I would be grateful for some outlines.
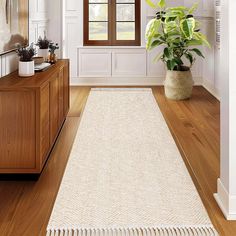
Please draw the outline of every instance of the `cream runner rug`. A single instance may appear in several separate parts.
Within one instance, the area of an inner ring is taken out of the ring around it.
[[[67,166],[47,229],[47,234],[51,236],[57,235],[90,236],[212,236],[218,235],[208,216],[169,130],[154,98],[151,89],[93,89],[89,96]]]

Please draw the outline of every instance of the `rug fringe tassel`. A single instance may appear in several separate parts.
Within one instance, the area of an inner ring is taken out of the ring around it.
[[[217,232],[213,227],[214,226],[207,226],[205,227],[168,227],[148,228],[144,228],[112,229],[78,229],[74,228],[68,229],[48,229],[47,232],[46,236],[219,236]]]

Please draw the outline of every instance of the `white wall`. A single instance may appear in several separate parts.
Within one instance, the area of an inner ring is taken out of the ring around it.
[[[60,58],[62,55],[62,49],[63,25],[63,19],[62,14],[63,16],[62,7],[63,0],[43,0],[47,2],[47,6],[49,10],[49,14],[48,15],[49,19],[48,26],[48,38],[54,42],[59,44],[60,49],[56,51],[57,54]],[[77,1],[79,2],[81,0]]]
[[[215,197],[221,209],[228,220],[236,220],[236,148],[235,144],[236,136],[236,112],[235,108],[236,100],[236,72],[235,68],[236,46],[235,42],[236,40],[235,26],[236,16],[235,12],[236,10],[236,0],[222,0],[222,12],[221,43],[221,47],[219,52],[220,56],[220,66],[219,74],[222,79],[221,84],[221,161],[220,176],[218,183],[217,193]]]
[[[48,13],[47,0],[30,0],[29,3],[30,20],[29,21],[29,42],[36,42],[38,37],[38,36],[42,35],[43,37],[43,32],[46,31],[47,32],[48,17]],[[0,57],[0,77],[4,76],[16,70],[18,65],[18,59],[15,52],[14,52],[1,56]]]

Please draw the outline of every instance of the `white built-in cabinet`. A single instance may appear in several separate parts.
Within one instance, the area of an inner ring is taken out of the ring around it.
[[[79,52],[79,58],[78,62],[79,74],[80,77],[108,77],[112,76],[112,68],[111,66],[112,54],[110,50],[96,49],[80,49]]]
[[[142,77],[146,76],[146,50],[144,49],[113,49],[112,52],[112,75],[115,76],[123,76],[121,77],[127,76],[138,77]]]
[[[78,76],[81,77],[140,77],[146,77],[146,52],[145,48],[137,48],[139,49],[131,48],[82,48],[84,47],[78,49],[79,56],[78,63],[78,69],[79,67]]]
[[[145,84],[150,78],[153,83],[158,84],[162,83],[165,76],[166,69],[164,65],[161,61],[155,61],[156,56],[159,54],[162,49],[161,48],[157,48],[149,52],[143,47],[126,47],[116,48],[108,47],[109,48],[101,47],[98,48],[94,47],[80,47],[77,49],[78,57],[78,72],[77,76],[79,81],[81,77],[82,78],[91,78],[96,77],[97,79],[110,78],[115,78],[119,81],[119,78],[126,78],[125,82],[129,83],[129,79],[139,78],[143,78]],[[198,85],[201,79],[202,67],[202,60],[203,59],[199,58],[192,68],[192,72],[195,80]],[[110,84],[110,80],[107,80],[108,84]],[[142,82],[140,79],[136,81]]]

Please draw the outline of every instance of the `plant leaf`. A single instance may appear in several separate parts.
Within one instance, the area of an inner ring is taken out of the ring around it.
[[[174,58],[173,60],[178,64],[176,65],[180,65],[179,66],[184,64],[182,60],[179,58]]]
[[[154,40],[151,44],[150,49],[152,49],[162,44],[163,44],[163,42],[157,39],[158,40]]]
[[[177,7],[173,7],[167,8],[167,10],[174,11],[184,11],[188,10],[188,8],[184,6],[179,6]]]
[[[146,0],[146,3],[152,8],[156,8],[158,6],[151,1],[153,0]]]
[[[164,50],[164,56],[168,59],[172,58],[171,57],[171,55],[168,48],[166,47]]]
[[[209,42],[207,40],[205,35],[204,35],[200,32],[194,32],[194,37],[196,37],[196,39],[201,41],[203,43],[201,44],[205,44],[207,47],[211,48],[211,46]]]
[[[164,8],[166,5],[166,1],[165,0],[161,0],[158,2],[158,6],[161,8]]]
[[[190,50],[190,51],[194,51],[198,56],[205,58],[201,51],[199,49],[195,48],[191,49]]]
[[[161,21],[156,19],[153,19],[149,21],[146,27],[146,35],[145,33],[146,41],[146,47],[149,51],[151,49],[151,45],[154,38],[157,34],[161,23]]]
[[[191,65],[193,64],[194,60],[193,55],[190,53],[186,53],[184,54],[187,59],[188,59]]]
[[[195,19],[193,18],[189,18],[182,20],[180,23],[180,27],[182,32],[187,39],[191,40],[193,37],[195,25]]]
[[[189,41],[185,44],[188,46],[195,46],[202,45],[203,44],[201,40],[193,39]]]
[[[172,60],[168,60],[167,63],[167,68],[170,70],[174,70],[174,68],[178,65],[176,61],[173,59]]]
[[[199,4],[197,3],[193,4],[193,6],[189,9],[188,13],[191,14],[193,14],[196,10],[197,9]]]
[[[156,62],[160,60],[163,55],[163,53],[159,53],[153,60],[153,62]]]

